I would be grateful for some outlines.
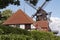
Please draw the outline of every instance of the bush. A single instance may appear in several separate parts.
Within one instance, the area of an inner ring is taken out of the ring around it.
[[[4,32],[1,28],[0,31],[0,35],[4,33]]]
[[[49,34],[51,33],[47,33],[47,35],[45,34],[42,35],[42,32],[41,34],[38,32],[32,32],[34,33],[30,36],[24,35],[14,34],[4,35],[0,35],[0,40],[60,40],[60,37],[58,36],[53,36]],[[35,34],[35,35],[34,36],[34,34]]]
[[[32,36],[34,40],[54,40],[54,36],[53,33],[49,32],[39,31],[32,31],[31,33],[32,35],[30,36]]]
[[[14,34],[19,34],[30,35],[30,32],[29,31],[18,28],[10,27],[11,26],[6,26],[0,25],[0,30],[1,28],[0,32],[1,31],[5,32],[1,34],[11,34],[9,33]]]
[[[12,34],[8,34],[10,35],[0,35],[0,40],[31,40],[32,38],[28,36],[24,35]]]
[[[54,40],[60,40],[60,36],[54,36]]]
[[[55,36],[52,32],[38,31],[34,30],[36,31],[29,31],[18,28],[12,28],[14,27],[0,25],[0,40],[60,40],[60,37],[59,36]]]

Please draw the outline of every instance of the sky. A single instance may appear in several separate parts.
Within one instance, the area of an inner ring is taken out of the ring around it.
[[[54,17],[59,17],[60,19],[60,0],[56,1],[58,0],[52,0],[48,3],[49,4],[45,6],[47,7],[42,8],[47,12],[52,12],[51,16]],[[30,16],[36,12],[36,10],[31,7],[22,0],[21,1],[20,3],[22,4],[19,6],[13,5],[9,5],[9,6],[3,9],[3,10],[10,9],[14,12],[15,12],[19,9],[22,9],[24,11]],[[41,6],[44,1],[44,0],[43,1],[39,0],[38,4],[37,5],[38,7]],[[1,9],[0,8],[0,10],[1,10]]]
[[[52,12],[50,20],[51,18],[52,22],[50,24],[50,28],[53,30],[58,30],[60,34],[60,0],[51,0],[43,9],[47,12]],[[21,2],[20,6],[14,5],[9,4],[9,6],[3,9],[0,9],[0,11],[8,9],[13,10],[11,11],[15,12],[20,9],[24,11],[27,15],[31,16],[36,13],[36,10],[34,9],[23,1],[24,0],[21,0],[20,4]],[[42,2],[43,4],[44,0],[39,0],[39,1],[36,7],[37,8],[42,5]]]

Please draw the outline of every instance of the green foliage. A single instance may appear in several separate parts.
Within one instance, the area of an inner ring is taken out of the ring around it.
[[[0,35],[0,40],[32,40],[32,38],[28,36],[24,35],[12,34],[8,34],[10,35]]]
[[[14,34],[10,34],[8,35],[0,35],[0,40],[46,40],[44,37],[46,36],[42,37],[44,38],[40,38],[38,39],[37,37],[37,39],[30,36],[22,35]],[[48,40],[60,40],[60,37],[54,37],[56,38],[53,37],[52,39],[48,39],[48,36],[47,39]],[[39,37],[39,36],[38,35],[38,37]]]
[[[0,13],[1,17],[0,18],[0,24],[2,24],[5,20],[11,16],[12,16],[12,11],[8,9],[9,10],[5,10]]]
[[[3,34],[4,32],[1,28],[0,30],[0,34]]]
[[[0,25],[0,40],[60,40],[60,37],[59,36],[55,36],[52,32],[38,31],[34,30],[35,31],[29,31],[18,28],[14,28],[10,26],[8,26]]]
[[[5,10],[1,12],[2,17],[4,17],[6,19],[12,15],[12,11],[10,10]]]
[[[17,0],[0,0],[0,9],[5,8],[7,7],[5,6],[8,6],[10,4],[16,5],[20,5],[20,1],[19,0],[15,1]]]
[[[26,35],[30,35],[30,32],[29,31],[18,28],[13,28],[13,27],[0,25],[0,29],[1,29],[5,32],[2,34],[21,34]]]
[[[12,34],[8,34],[10,35],[0,35],[0,40],[46,40],[45,38],[41,38],[37,39],[39,38],[35,39],[33,37],[24,35]],[[56,36],[55,39],[53,36],[53,39],[48,39],[48,38],[47,36],[47,40],[60,40],[60,37]],[[45,37],[45,36],[44,35],[44,37]]]
[[[54,36],[54,40],[60,40],[60,36]]]
[[[32,36],[34,39],[35,40],[54,40],[54,38],[52,37],[54,37],[53,33],[49,32],[39,31],[32,31]]]

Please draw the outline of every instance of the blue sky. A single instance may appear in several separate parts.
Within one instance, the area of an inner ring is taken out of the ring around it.
[[[52,12],[52,17],[59,17],[60,19],[60,0],[53,0],[51,1],[50,1],[46,7],[43,9],[46,10],[48,12]],[[15,12],[19,9],[21,9],[27,13],[25,14],[28,14],[30,16],[36,12],[37,11],[28,5],[22,0],[21,1],[21,5],[19,6],[14,5],[10,5],[2,10],[9,9],[10,9],[14,12]],[[40,0],[38,4],[36,5],[39,6],[43,3],[43,2],[44,1]],[[1,9],[0,8],[0,10],[1,10]]]

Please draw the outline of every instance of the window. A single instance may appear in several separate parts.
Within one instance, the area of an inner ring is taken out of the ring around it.
[[[31,29],[31,24],[25,24],[25,29],[28,29],[26,30]]]

